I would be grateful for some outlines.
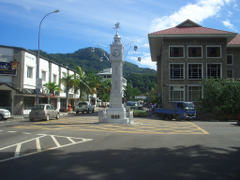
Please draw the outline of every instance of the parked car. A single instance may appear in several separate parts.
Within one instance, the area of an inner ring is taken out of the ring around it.
[[[89,112],[94,113],[94,105],[93,105],[89,102],[80,102],[76,105],[75,110],[76,114],[80,113],[80,112],[84,113],[85,112],[89,113],[91,113]]]
[[[31,110],[30,114],[29,115],[29,119],[30,121],[39,120],[47,120],[47,121],[51,119],[58,119],[60,118],[60,114],[58,110],[55,109],[53,105],[49,104],[38,104],[40,105],[35,105]]]
[[[5,120],[11,117],[11,114],[9,110],[5,109],[0,109],[0,120]]]
[[[138,106],[138,102],[132,101],[128,101],[126,104],[126,108],[127,112],[129,110],[138,110],[139,104]]]

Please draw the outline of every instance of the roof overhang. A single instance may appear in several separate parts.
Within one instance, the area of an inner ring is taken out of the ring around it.
[[[234,38],[237,34],[238,33],[233,33],[231,34],[149,34],[148,37],[157,38],[157,37],[168,38],[230,38],[230,39]]]
[[[16,89],[8,84],[6,83],[0,83],[0,89],[3,90],[8,90],[13,91],[19,93],[21,92],[17,89]]]
[[[159,58],[159,56],[161,56],[160,51],[162,47],[162,43],[163,39],[170,39],[174,38],[175,39],[177,38],[182,39],[199,38],[223,38],[227,40],[227,42],[229,42],[238,34],[236,33],[233,33],[229,34],[148,34],[149,45],[150,49],[151,57],[152,61],[157,62]],[[237,46],[227,46],[230,47],[239,47]]]
[[[226,46],[229,48],[240,48],[240,44],[231,44]]]

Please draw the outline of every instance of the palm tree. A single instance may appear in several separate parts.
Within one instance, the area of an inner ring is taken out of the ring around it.
[[[112,84],[110,79],[106,79],[108,80],[100,81],[100,85],[98,89],[98,97],[105,102],[108,102],[110,99],[111,86]]]
[[[74,82],[75,86],[76,89],[74,90],[80,90],[80,95],[79,99],[81,102],[84,93],[88,93],[87,94],[91,93],[91,87],[90,89],[87,79],[88,81],[87,77],[84,72],[80,66],[77,66],[76,69],[76,74]]]
[[[49,82],[43,85],[48,92],[49,94],[54,94],[56,92],[61,91],[61,88],[58,86],[60,85],[58,85],[54,82]],[[50,95],[48,97],[48,103],[50,103]]]
[[[69,90],[74,87],[74,75],[70,75],[64,72],[63,73],[63,77],[61,79],[61,83],[64,85],[66,93],[66,109],[68,108],[69,100]]]

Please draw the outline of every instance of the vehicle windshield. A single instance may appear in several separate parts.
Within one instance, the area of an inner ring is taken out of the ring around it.
[[[136,103],[134,102],[127,102],[126,106],[136,106]]]
[[[44,109],[44,105],[36,105],[31,109],[34,110],[43,110]]]
[[[86,104],[88,103],[83,102],[78,104],[80,106],[88,105]]]
[[[188,110],[194,110],[194,104],[191,102],[186,103],[184,104],[184,108]]]

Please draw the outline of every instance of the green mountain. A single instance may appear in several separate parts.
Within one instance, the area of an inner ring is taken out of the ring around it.
[[[86,73],[90,73],[91,72],[96,73],[102,71],[103,69],[111,67],[111,65],[109,61],[108,62],[109,56],[109,54],[102,49],[101,48],[97,48],[87,47],[89,48],[80,49],[72,53],[67,53],[65,54],[61,53],[49,54],[45,52],[41,51],[41,56],[45,57],[56,62],[60,64],[63,64],[73,69],[75,69],[76,66],[80,66]],[[124,77],[128,80],[128,82],[132,87],[137,88],[144,94],[145,93],[151,89],[157,82],[156,73],[156,71],[148,68],[141,68],[134,64],[125,61],[123,65],[123,73]]]

